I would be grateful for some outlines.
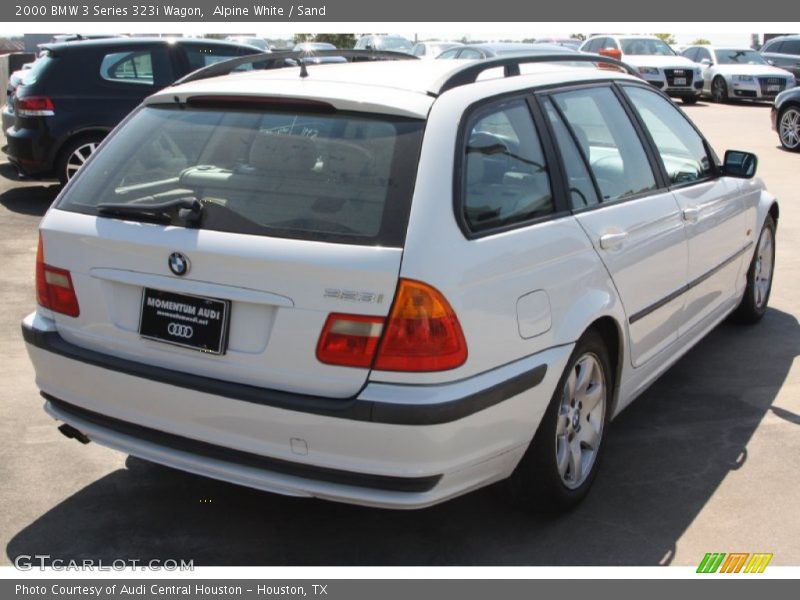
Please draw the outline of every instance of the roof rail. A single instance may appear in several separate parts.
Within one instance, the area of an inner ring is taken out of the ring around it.
[[[457,71],[450,74],[429,92],[435,95],[439,95],[451,89],[475,82],[480,74],[491,68],[504,67],[504,76],[508,77],[520,75],[520,65],[532,63],[579,62],[608,64],[637,77],[640,77],[639,73],[628,65],[618,60],[606,56],[574,53],[542,54],[520,55],[482,60],[470,63]]]
[[[342,57],[351,62],[379,60],[418,60],[418,57],[399,52],[349,49],[333,49],[335,50],[295,51],[276,51],[243,56],[215,63],[192,72],[172,84],[174,85],[226,75],[238,68],[248,64],[261,69],[273,69],[299,66],[308,59],[307,65],[312,64],[313,59],[320,57]]]

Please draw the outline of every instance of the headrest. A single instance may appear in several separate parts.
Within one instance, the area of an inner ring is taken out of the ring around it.
[[[298,172],[311,171],[317,162],[317,150],[313,138],[301,136],[260,132],[254,140],[250,150],[249,165],[260,170]]]

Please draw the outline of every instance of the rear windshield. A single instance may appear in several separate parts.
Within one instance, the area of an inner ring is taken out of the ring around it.
[[[310,112],[272,108],[257,110],[202,109],[152,106],[141,109],[129,119],[73,181],[58,204],[59,209],[97,215],[99,203],[142,205],[197,198],[203,205],[199,228],[246,234],[371,245],[403,246],[424,121],[360,113]],[[128,213],[114,218],[132,219]]]

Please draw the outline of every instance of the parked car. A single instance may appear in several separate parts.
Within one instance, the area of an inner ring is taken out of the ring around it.
[[[772,108],[771,115],[773,128],[778,134],[781,144],[785,149],[798,152],[800,149],[800,88],[797,87],[783,92],[776,97]]]
[[[336,50],[336,46],[332,44],[323,42],[304,42],[294,46],[293,51],[307,53],[303,60],[307,64],[343,63],[348,62],[346,58],[342,56],[330,55],[321,56],[316,53],[321,51]]]
[[[461,42],[449,41],[426,41],[422,42],[418,42],[412,47],[411,54],[423,59],[433,59],[443,52],[450,49],[459,47],[463,45]]]
[[[66,435],[187,471],[267,491],[385,507],[419,508],[440,502],[509,477],[509,492],[526,505],[567,509],[587,496],[608,437],[608,423],[726,316],[756,323],[767,311],[773,272],[778,205],[755,174],[758,159],[745,151],[728,151],[721,162],[693,123],[664,94],[634,76],[592,68],[544,68],[504,78],[502,67],[536,62],[535,56],[491,60],[366,62],[299,69],[295,67],[189,81],[154,94],[121,125],[62,192],[41,222],[36,271],[38,307],[21,325],[47,411]],[[546,60],[598,61],[598,57],[570,56]]]
[[[791,35],[774,38],[765,43],[760,51],[763,57],[772,65],[786,70],[792,73],[796,79],[800,81],[800,35]]]
[[[577,51],[582,44],[581,40],[574,38],[548,37],[536,39],[533,43],[538,44],[552,44],[561,46],[565,46],[569,48]]]
[[[271,50],[268,41],[262,38],[253,36],[227,36],[226,40],[237,44],[250,46],[265,53],[269,53]]]
[[[716,102],[725,102],[731,99],[760,100],[773,100],[778,93],[795,85],[795,78],[790,72],[769,65],[759,53],[749,48],[707,46],[688,46],[681,54],[701,67],[703,82],[703,93]]]
[[[641,36],[613,36],[604,35],[588,38],[581,47],[581,51],[608,56],[621,60],[637,69],[644,80],[673,97],[680,98],[685,104],[695,104],[700,96],[703,86],[700,68],[687,58],[676,55],[669,45],[657,37]]]
[[[465,45],[447,50],[436,57],[438,59],[479,59],[526,54],[532,55],[539,54],[561,54],[574,51],[566,47],[553,44],[537,44],[506,42],[490,42],[477,44]]]
[[[10,162],[25,175],[35,177],[56,177],[63,183],[69,180],[113,128],[146,97],[192,71],[221,60],[258,52],[252,46],[205,39],[114,38],[44,45],[45,55],[36,60],[31,69],[22,72],[21,83],[12,90],[2,111],[2,126],[8,142],[6,150]]]
[[[399,35],[366,35],[359,38],[354,47],[354,49],[393,51],[411,54],[413,42]]]

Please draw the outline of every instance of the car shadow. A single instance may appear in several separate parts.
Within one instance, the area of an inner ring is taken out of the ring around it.
[[[19,186],[10,189],[0,194],[0,205],[13,212],[21,214],[37,216],[43,216],[55,199],[61,188],[57,185],[41,185]]]
[[[772,405],[800,349],[800,326],[794,316],[771,308],[760,325],[748,327],[725,323],[715,329],[611,424],[604,462],[591,494],[580,507],[563,516],[535,515],[509,506],[501,483],[438,506],[418,511],[391,511],[268,494],[183,473],[128,457],[125,467],[95,481],[48,511],[15,535],[6,547],[7,556],[47,554],[53,559],[185,559],[200,565],[654,565],[671,563],[679,539],[727,475],[747,462],[749,440],[767,413],[800,425],[800,416]]]

